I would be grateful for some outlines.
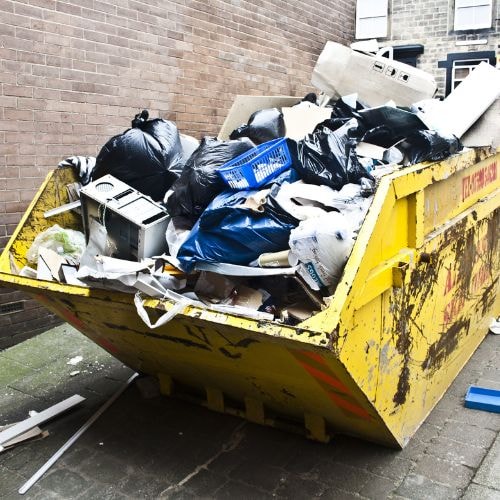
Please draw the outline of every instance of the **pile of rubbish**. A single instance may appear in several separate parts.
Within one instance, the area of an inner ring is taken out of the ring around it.
[[[456,133],[457,121],[447,125],[439,111],[455,93],[443,101],[431,99],[437,87],[429,75],[400,63],[328,42],[314,70],[313,81],[323,94],[309,94],[291,106],[275,106],[256,110],[224,138],[205,137],[200,141],[180,133],[173,121],[150,119],[146,109],[134,117],[131,128],[107,141],[96,158],[71,156],[59,165],[77,170],[81,182],[67,187],[73,202],[45,213],[48,218],[69,209],[81,210],[84,233],[54,225],[37,236],[26,258],[32,266],[22,269],[23,275],[75,285],[110,289],[175,300],[233,314],[297,324],[324,308],[328,297],[334,293],[377,188],[378,181],[384,174],[424,161],[439,161],[463,149],[459,138],[497,97],[474,109],[475,118],[461,116],[461,129]],[[349,82],[339,80],[339,54],[366,62],[370,85],[353,94],[356,83],[363,79],[359,74]],[[481,66],[468,78],[484,81],[483,72],[497,72]],[[455,92],[468,85],[466,79]]]

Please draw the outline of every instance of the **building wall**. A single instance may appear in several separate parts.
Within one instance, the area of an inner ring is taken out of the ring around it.
[[[311,90],[309,83],[312,68],[325,42],[332,39],[348,45],[353,39],[355,2],[344,0],[208,0],[141,0],[0,0],[0,248],[4,247],[47,172],[70,155],[95,155],[110,136],[122,132],[140,109],[147,108],[152,115],[174,120],[182,132],[198,137],[217,134],[235,94],[276,95],[303,95]],[[0,294],[0,349],[52,326],[58,320],[20,293],[3,288]],[[23,309],[13,313],[5,312],[12,307]]]
[[[454,31],[454,0],[389,0],[389,37],[385,40],[389,45],[424,44],[424,53],[418,58],[418,67],[434,75],[439,86],[439,92],[443,97],[445,93],[445,84],[446,70],[438,67],[438,62],[446,60],[447,54],[456,53],[471,53],[481,51],[495,51],[498,55],[500,39],[499,27],[500,15],[500,0],[493,0],[493,23],[491,28],[483,30]],[[457,42],[480,40],[485,38],[488,43],[480,45],[456,46]]]

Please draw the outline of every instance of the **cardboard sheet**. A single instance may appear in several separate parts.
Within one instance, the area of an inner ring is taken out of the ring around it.
[[[302,99],[301,97],[281,96],[261,96],[237,95],[218,135],[218,140],[228,140],[231,132],[242,124],[246,124],[249,118],[255,111],[275,107],[279,108],[292,106],[296,104]]]
[[[467,147],[491,146],[495,149],[500,148],[500,98],[497,98],[495,101],[471,128],[464,135],[461,140],[462,144]]]

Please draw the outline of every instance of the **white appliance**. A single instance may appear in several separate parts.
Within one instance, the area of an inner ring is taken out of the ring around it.
[[[163,254],[167,249],[165,234],[169,219],[166,209],[148,197],[121,181],[110,175],[107,175],[86,185],[80,190],[84,231],[88,242],[90,223],[93,218],[106,228],[108,235],[108,240],[113,249],[112,256],[123,259],[139,261],[144,258]]]
[[[371,107],[381,106],[392,100],[398,106],[408,106],[417,101],[424,99],[432,98],[436,91],[437,85],[432,75],[406,64],[382,56],[384,49],[376,55],[368,55],[334,42],[328,41],[318,59],[312,75],[312,84],[330,97],[337,98],[358,92],[360,101]]]

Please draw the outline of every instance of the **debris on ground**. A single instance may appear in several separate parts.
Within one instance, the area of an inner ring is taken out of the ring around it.
[[[71,365],[74,366],[80,363],[83,359],[83,357],[81,356],[76,356],[72,358],[67,362],[67,365]]]

